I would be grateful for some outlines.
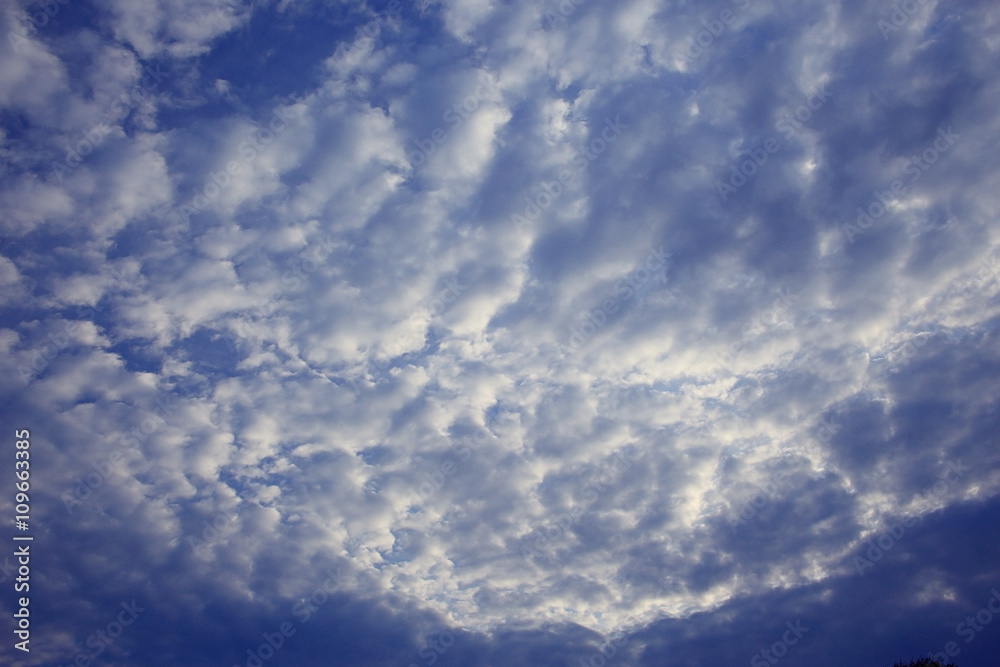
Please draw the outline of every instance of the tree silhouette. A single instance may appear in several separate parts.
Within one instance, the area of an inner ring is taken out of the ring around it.
[[[946,664],[931,658],[923,658],[915,660],[910,660],[908,663],[901,660],[897,661],[892,667],[958,667],[955,663],[951,662]]]

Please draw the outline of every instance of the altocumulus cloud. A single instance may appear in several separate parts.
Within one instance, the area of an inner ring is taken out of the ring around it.
[[[4,642],[6,664],[281,665],[874,665],[945,651],[964,667],[994,666],[1000,625],[984,620],[999,585],[1000,353],[998,132],[1000,11],[993,2],[572,1],[272,2],[165,0],[11,0],[0,11],[0,342],[5,517],[15,517],[15,429],[30,430],[30,590],[14,591],[19,563],[0,555],[8,619],[30,594],[30,653]],[[129,624],[116,620],[133,601],[143,611]]]

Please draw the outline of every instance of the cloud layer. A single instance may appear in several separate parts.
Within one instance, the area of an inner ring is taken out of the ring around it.
[[[113,1],[7,5],[0,19],[0,230],[0,334],[4,423],[32,431],[33,651],[1,650],[12,665],[70,665],[77,655],[119,665],[575,665],[748,664],[873,665],[957,646],[962,667],[990,664],[1000,645],[996,624],[959,625],[988,605],[1000,579],[996,565],[1000,341],[997,115],[1000,15],[992,2],[570,1],[545,3],[444,0],[404,3]],[[108,631],[124,608],[133,612],[119,639]]]

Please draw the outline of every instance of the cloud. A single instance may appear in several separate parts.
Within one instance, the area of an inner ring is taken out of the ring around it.
[[[997,257],[994,9],[988,2],[926,3],[887,32],[893,8],[877,4],[716,2],[700,6],[637,2],[202,5],[182,2],[58,4],[44,22],[23,6],[4,12],[0,97],[0,154],[3,158],[0,335],[7,421],[32,433],[33,618],[38,618],[31,664],[64,664],[80,654],[112,664],[597,664],[732,664],[788,655],[787,663],[862,664],[942,650],[962,618],[989,599],[996,537]],[[961,665],[986,664],[997,642],[987,627],[962,649]],[[111,642],[90,638],[132,602],[145,610]]]

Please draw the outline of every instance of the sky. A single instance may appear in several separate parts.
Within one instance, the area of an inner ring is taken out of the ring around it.
[[[965,667],[996,667],[1000,648],[1000,118],[1000,6],[990,0],[538,0],[4,0],[0,14],[0,506],[9,520],[0,562],[5,629],[0,663],[30,666],[406,667],[807,665],[874,667],[934,654]]]

